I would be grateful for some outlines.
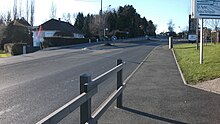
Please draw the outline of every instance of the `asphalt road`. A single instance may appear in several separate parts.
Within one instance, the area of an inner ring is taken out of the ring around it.
[[[114,109],[115,104],[112,105],[100,119],[99,122],[101,124],[163,124],[220,124],[220,95],[205,91],[192,87],[188,86],[184,84],[175,61],[171,50],[169,50],[167,45],[165,46],[160,46],[154,49],[143,64],[127,83],[126,89],[123,93],[123,107],[120,109]]]
[[[95,45],[84,49],[69,48],[52,50],[42,51],[39,53],[24,56],[22,57],[28,61],[16,62],[8,64],[0,65],[0,124],[30,124],[35,123],[40,120],[66,103],[78,95],[79,95],[79,76],[85,72],[92,75],[93,78],[114,67],[118,58],[120,58],[126,62],[123,76],[126,78],[150,52],[154,47],[160,44],[151,42],[145,43],[142,42],[138,43],[119,43],[112,46]],[[115,77],[113,76],[99,87],[99,92],[92,100],[92,109],[94,110],[116,87]],[[79,123],[79,111],[77,110],[60,123]],[[38,56],[45,56],[45,54],[49,54],[45,57],[41,58]],[[36,59],[29,59],[31,58],[38,58]]]

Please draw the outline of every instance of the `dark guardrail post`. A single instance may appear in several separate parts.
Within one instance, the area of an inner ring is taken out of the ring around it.
[[[123,83],[122,79],[122,75],[123,71],[121,68],[121,70],[117,72],[117,89],[119,89],[123,84],[121,83]],[[122,106],[122,93],[118,96],[117,101],[117,105],[115,105],[119,108],[123,107]],[[117,61],[117,65],[119,65],[123,63],[121,59],[118,59]]]
[[[91,98],[89,99],[84,103],[80,106],[80,124],[84,124],[90,120],[91,118]],[[84,74],[80,76],[80,94],[84,92],[87,93],[88,93],[88,89],[84,87],[84,84],[91,82],[91,76],[86,74]]]

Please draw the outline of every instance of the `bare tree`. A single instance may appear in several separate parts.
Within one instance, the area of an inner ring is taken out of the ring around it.
[[[213,29],[213,30],[217,30],[215,31],[219,30],[220,22],[220,20],[218,19],[206,19],[205,22],[205,26],[206,26]],[[211,36],[211,42],[215,42],[213,43],[219,42],[219,37],[217,32],[214,32],[210,34]]]
[[[73,19],[76,19],[78,13],[74,13],[72,16]]]
[[[56,14],[57,8],[54,2],[55,1],[52,1],[51,8],[50,18],[56,18]]]
[[[71,14],[69,13],[63,13],[62,17],[64,21],[65,20],[67,22],[71,23]]]
[[[8,11],[7,13],[6,20],[6,24],[9,24],[12,20],[12,18],[11,11]]]
[[[4,25],[5,23],[5,16],[6,15],[2,14],[0,16],[0,25]]]
[[[29,19],[29,0],[27,0],[26,3],[26,20],[28,23]]]
[[[17,10],[17,0],[14,0],[13,13],[13,18],[14,20],[17,19],[18,15]]]
[[[67,15],[67,20],[70,24],[71,22],[71,14],[69,12]]]
[[[33,0],[31,0],[31,6],[30,10],[31,8],[31,12],[30,23],[32,27],[34,23],[34,19],[35,7],[35,1]]]
[[[220,20],[218,19],[209,19],[205,20],[206,25],[210,27],[215,30],[218,30],[218,28],[220,24]]]
[[[19,16],[22,17],[22,0],[20,0],[19,5]]]
[[[89,27],[91,30],[91,34],[95,36],[98,36],[100,32],[100,18],[102,18],[98,15],[95,15],[95,16],[91,18],[91,22],[89,23]]]
[[[174,32],[175,25],[171,19],[167,24],[168,26],[168,31],[170,32]]]

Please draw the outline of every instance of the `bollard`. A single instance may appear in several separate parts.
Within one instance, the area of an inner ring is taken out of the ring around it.
[[[26,46],[24,44],[23,49],[23,54],[26,54]]]
[[[80,124],[84,124],[90,120],[91,118],[91,99],[92,98],[88,99],[85,103],[80,106]],[[84,74],[80,76],[80,94],[84,92],[88,93],[87,89],[84,87],[85,84],[90,82],[91,80],[91,76],[86,74]]]
[[[123,81],[122,76],[123,74],[123,70],[121,70],[117,72],[117,89],[118,89],[123,85]],[[122,93],[118,96],[116,104],[117,108],[122,108]],[[124,62],[120,59],[117,60],[117,65],[119,65],[123,63]]]
[[[98,38],[97,40],[96,38],[98,44],[99,41]]]
[[[89,45],[91,43],[91,39],[89,39]]]
[[[173,47],[173,38],[171,37],[169,37],[169,49],[172,49]]]

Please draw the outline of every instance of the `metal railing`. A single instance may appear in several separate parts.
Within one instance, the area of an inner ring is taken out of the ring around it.
[[[123,70],[123,66],[124,64],[121,59],[117,59],[117,66],[99,76],[92,80],[90,75],[84,74],[80,76],[80,95],[75,98],[49,115],[38,122],[35,124],[55,124],[59,122],[72,112],[79,107],[80,107],[80,123],[83,124],[97,124],[98,120],[111,105],[116,99],[117,101],[116,107],[121,108],[122,106],[122,93],[126,86],[126,85],[123,81],[122,76]],[[92,113],[91,112],[91,100],[94,95],[98,92],[98,85],[102,83],[108,78],[112,76],[115,73],[117,73],[117,89]]]

